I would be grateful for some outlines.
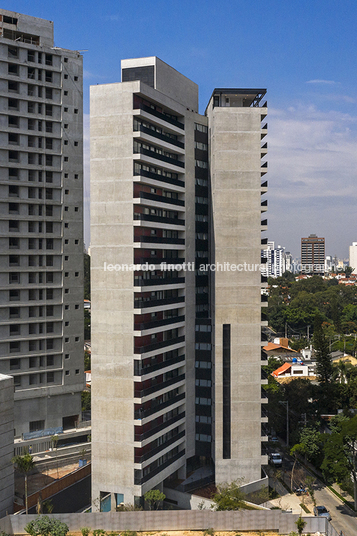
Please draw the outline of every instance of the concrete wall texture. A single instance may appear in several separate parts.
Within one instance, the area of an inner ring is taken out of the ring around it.
[[[52,518],[58,519],[68,525],[70,532],[79,532],[82,527],[90,526],[92,530],[101,529],[108,531],[130,530],[144,532],[162,530],[205,530],[209,527],[216,531],[247,531],[251,530],[262,531],[273,530],[286,535],[297,529],[295,522],[299,516],[278,511],[237,511],[215,512],[205,510],[195,511],[166,511],[107,513],[63,514],[51,514]],[[10,534],[25,534],[24,527],[28,522],[37,519],[35,515],[23,515],[19,516],[8,516],[0,521],[0,529]],[[307,522],[304,532],[326,534],[335,536],[333,528],[325,518],[311,517],[302,517]]]
[[[0,374],[0,518],[13,512],[14,484],[14,469],[11,461],[14,451],[14,389],[12,377]]]

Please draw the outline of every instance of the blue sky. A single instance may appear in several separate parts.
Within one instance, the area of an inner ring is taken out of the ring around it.
[[[211,0],[148,0],[58,1],[7,1],[3,8],[55,21],[55,46],[84,51],[84,107],[87,139],[89,105],[88,98],[90,84],[120,82],[120,59],[156,55],[196,82],[200,88],[200,109],[202,113],[214,87],[262,87],[268,89],[269,123],[268,151],[269,170],[268,213],[268,238],[284,246],[296,256],[300,255],[300,237],[313,233],[326,237],[326,254],[347,257],[349,244],[357,240],[356,207],[357,150],[356,71],[357,34],[356,29],[357,2],[353,0],[300,0],[294,3],[283,0],[248,1],[235,0],[215,2]],[[86,164],[86,185],[90,179]],[[89,190],[86,186],[86,206]]]

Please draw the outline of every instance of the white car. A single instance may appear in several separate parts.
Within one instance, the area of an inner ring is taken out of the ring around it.
[[[269,462],[276,467],[282,466],[283,461],[282,458],[281,454],[277,453],[271,453],[269,456]]]

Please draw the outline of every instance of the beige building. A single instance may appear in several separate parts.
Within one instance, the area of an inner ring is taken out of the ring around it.
[[[260,220],[267,203],[260,200],[268,185],[260,179],[267,172],[267,164],[262,159],[266,153],[266,105],[260,105],[265,89],[215,89],[204,116],[198,113],[198,86],[156,57],[122,61],[122,83],[91,87],[91,133],[92,389],[92,501],[95,506],[101,500],[103,509],[110,509],[121,503],[139,502],[146,491],[156,487],[162,488],[167,479],[185,479],[186,472],[203,465],[215,471],[216,482],[243,478],[248,482],[261,479],[261,466],[268,462],[260,446],[266,436],[261,389],[261,362],[264,357],[261,340],[261,231],[266,229],[266,220]]]

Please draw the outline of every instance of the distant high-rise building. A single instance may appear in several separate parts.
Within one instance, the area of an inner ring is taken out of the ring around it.
[[[320,274],[324,274],[325,260],[325,238],[321,238],[314,234],[312,234],[307,238],[301,238],[301,259],[302,271],[303,273]]]
[[[261,466],[268,462],[261,445],[267,439],[266,416],[263,409],[261,365],[265,355],[261,348],[261,231],[266,229],[266,220],[260,216],[266,209],[266,201],[261,202],[261,194],[266,192],[267,183],[261,179],[267,171],[266,154],[266,106],[261,104],[265,89],[214,89],[204,116],[198,113],[198,86],[157,57],[122,61],[122,83],[91,87],[91,176],[92,356],[92,499],[106,501],[106,507],[137,501],[150,489],[163,486],[167,478],[185,479],[187,471],[202,464],[214,465],[216,482],[232,481],[242,477],[248,482],[261,479]],[[168,262],[172,269],[164,270]]]
[[[16,436],[49,428],[73,427],[80,417],[81,405],[81,392],[84,386],[83,361],[83,277],[82,142],[83,119],[82,114],[82,57],[78,52],[54,47],[53,22],[0,9],[0,69],[1,73],[0,166],[0,269],[0,373],[13,376],[15,389],[14,422]]]
[[[274,241],[268,241],[266,248],[262,250],[262,259],[266,259],[265,265],[262,271],[262,275],[269,277],[281,277],[286,270],[285,248],[278,245],[276,249]]]
[[[356,274],[357,272],[357,242],[353,242],[351,246],[349,246],[349,266],[353,268],[353,272],[352,273]]]

